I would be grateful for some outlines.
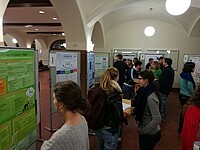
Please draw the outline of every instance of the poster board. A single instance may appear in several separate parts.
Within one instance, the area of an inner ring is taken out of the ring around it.
[[[179,50],[171,50],[173,49],[169,50],[157,49],[147,49],[147,52],[157,54],[163,54],[165,58],[166,57],[173,59],[172,60],[172,67],[175,71],[178,70],[178,66],[179,54]]]
[[[87,52],[87,90],[88,90],[94,86],[95,80],[95,56],[93,52],[89,52],[88,54]]]
[[[195,70],[193,74],[193,77],[197,85],[200,83],[200,54],[184,54],[183,62],[185,63],[186,62],[194,62],[195,64]]]
[[[95,58],[95,82],[99,82],[100,80],[100,78],[108,67],[110,66],[110,53],[96,52],[94,52]]]
[[[56,83],[62,81],[71,80],[75,82],[80,85],[80,52],[76,51],[59,51],[54,50],[50,51],[49,59],[50,75],[50,99],[51,104],[50,108],[52,113],[53,113],[56,111],[53,104],[53,96],[52,98],[53,92],[53,88],[55,84]]]
[[[113,64],[116,60],[116,55],[120,53],[121,55],[122,53],[123,58],[129,59],[133,60],[134,57],[139,57],[139,55],[142,51],[143,50],[139,48],[127,49],[115,48],[111,50],[113,62]]]
[[[146,65],[149,61],[149,58],[153,58],[155,62],[156,61],[158,60],[156,59],[162,56],[165,56],[165,54],[160,54],[146,53],[140,53],[139,59],[143,64],[142,66],[142,70],[144,70]]]
[[[2,47],[0,49],[0,119],[0,133],[1,137],[0,144],[0,149],[4,150],[5,149],[25,149],[23,150],[29,149],[32,145],[36,145],[37,130],[36,129],[36,97],[35,93],[36,89],[35,82],[35,54],[33,49],[22,49]]]

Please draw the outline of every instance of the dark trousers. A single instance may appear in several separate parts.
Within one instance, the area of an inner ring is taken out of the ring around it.
[[[183,107],[187,102],[190,97],[188,96],[187,96],[180,94],[179,99],[179,100],[181,104],[181,110],[179,122],[178,132],[181,133],[182,131],[184,120]]]
[[[160,141],[161,137],[161,131],[157,132],[157,133],[153,135],[149,135],[145,134],[143,135],[139,135],[139,140],[140,150],[153,150],[156,144]]]

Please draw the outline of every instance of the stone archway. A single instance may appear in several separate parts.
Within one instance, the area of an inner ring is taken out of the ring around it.
[[[36,38],[32,43],[32,48],[35,48],[38,52],[38,60],[42,60],[42,61],[44,65],[48,65],[49,63],[49,51],[47,46],[44,40],[39,38]]]
[[[65,40],[67,41],[69,50],[70,49],[86,49],[86,38],[84,28],[84,26],[79,9],[77,5],[76,1],[72,0],[62,1],[62,4],[60,1],[56,0],[50,0],[52,4],[56,10],[59,17],[61,21],[61,23],[65,33]]]
[[[16,46],[16,44],[12,42],[12,40],[13,38],[17,40],[17,45],[20,47],[26,47],[26,46],[24,42],[20,36],[16,34],[12,33],[14,34],[12,34],[8,33],[10,34],[5,34],[4,37],[4,41],[6,42],[7,46]]]
[[[96,22],[96,24],[94,26],[92,34],[92,38],[91,40],[94,45],[94,51],[99,51],[97,50],[102,51],[104,48],[104,37],[102,28],[100,23],[98,22]]]

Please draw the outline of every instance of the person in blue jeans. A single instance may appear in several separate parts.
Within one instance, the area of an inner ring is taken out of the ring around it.
[[[120,128],[121,124],[124,120],[124,118],[125,114],[123,113],[122,104],[122,91],[118,83],[117,82],[119,78],[119,73],[116,67],[110,67],[105,71],[100,80],[100,88],[106,92],[107,96],[107,111],[108,117],[107,115],[105,126],[100,129],[95,131],[95,135],[96,135],[99,147],[100,150],[116,150],[117,148],[118,143],[118,139],[120,132]]]
[[[167,102],[166,104],[167,98],[168,96],[172,88],[172,87],[174,80],[174,69],[171,67],[172,63],[172,59],[170,58],[164,58],[164,59],[163,63],[164,67],[163,71],[159,79],[159,89],[161,101],[161,116],[163,121],[166,121],[167,119]]]

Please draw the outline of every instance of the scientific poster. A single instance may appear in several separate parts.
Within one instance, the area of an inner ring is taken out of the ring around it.
[[[25,137],[29,137],[33,133],[34,129],[36,132],[36,125],[35,102],[35,81],[34,50],[20,49],[10,49],[0,48],[0,136],[1,138],[0,149],[9,149],[12,147],[19,147],[19,143],[22,144]],[[26,148],[30,146],[35,140],[28,143]],[[18,120],[19,124],[16,120]],[[36,133],[35,138],[36,140]]]
[[[94,81],[95,67],[95,58],[94,53],[88,53],[88,89],[89,89],[94,85]]]
[[[95,53],[95,77],[101,77],[104,72],[109,66],[109,54],[101,53]]]
[[[77,83],[77,53],[63,52],[57,52],[56,55],[56,82],[64,81],[69,80],[71,80]]]

